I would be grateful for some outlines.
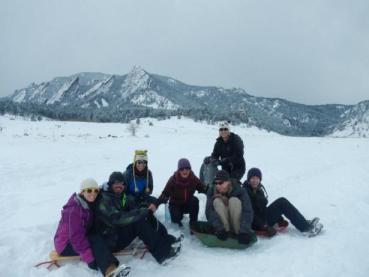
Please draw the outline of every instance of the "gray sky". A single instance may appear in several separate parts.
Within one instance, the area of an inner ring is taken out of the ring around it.
[[[47,81],[56,76],[64,76],[85,71],[125,74],[135,65],[140,65],[149,72],[170,76],[189,84],[244,88],[250,94],[268,97],[277,97],[308,104],[342,103],[352,104],[369,98],[369,0],[342,0],[282,0],[278,1],[218,0],[99,0],[0,0],[0,96],[4,96],[33,82]]]

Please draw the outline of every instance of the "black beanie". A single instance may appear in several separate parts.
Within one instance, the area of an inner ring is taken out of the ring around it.
[[[116,182],[123,182],[124,185],[124,175],[120,172],[117,171],[112,173],[111,174],[109,178],[108,185],[110,186]]]
[[[214,182],[218,180],[221,181],[226,181],[230,180],[230,177],[228,172],[224,170],[221,170],[217,172],[214,179]]]
[[[253,177],[259,177],[261,181],[262,179],[262,173],[260,169],[256,168],[252,168],[248,171],[247,176],[247,181],[248,181]]]

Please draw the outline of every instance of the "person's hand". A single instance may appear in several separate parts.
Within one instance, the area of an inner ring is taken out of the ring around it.
[[[157,209],[157,208],[154,204],[150,204],[148,208],[148,209],[152,211],[152,213],[155,213]]]
[[[238,238],[238,242],[241,244],[249,244],[251,241],[251,235],[248,233],[239,233]]]
[[[203,163],[206,164],[210,164],[212,159],[212,157],[210,156],[208,156],[204,158]]]
[[[215,234],[218,239],[223,241],[227,240],[228,236],[227,232],[224,230],[219,231],[215,232]]]
[[[93,261],[89,263],[88,262],[88,267],[93,270],[98,270],[98,266],[97,265],[96,260]]]

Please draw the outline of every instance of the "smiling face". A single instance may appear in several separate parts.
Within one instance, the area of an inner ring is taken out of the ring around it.
[[[222,139],[226,141],[226,139],[227,141],[230,135],[230,132],[228,128],[219,128],[219,136],[223,138]]]
[[[255,176],[254,176],[250,178],[248,182],[249,182],[250,186],[254,189],[256,189],[259,185],[261,181],[259,177]]]
[[[147,161],[143,160],[139,160],[135,162],[136,169],[141,172],[142,171],[146,168],[147,164]]]
[[[216,189],[219,193],[224,194],[228,193],[230,188],[230,181],[226,181],[216,180],[214,183],[216,187]]]
[[[180,176],[183,178],[188,178],[189,175],[191,171],[191,168],[186,167],[184,168],[179,169]]]
[[[116,181],[115,183],[111,185],[111,187],[112,191],[116,194],[121,194],[123,192],[125,188],[123,182]]]
[[[95,188],[86,188],[88,189],[83,189],[81,192],[81,193],[87,201],[91,203],[94,202],[99,192],[99,189]]]

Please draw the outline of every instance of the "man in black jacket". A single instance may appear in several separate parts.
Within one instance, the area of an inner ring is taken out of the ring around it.
[[[106,241],[113,253],[125,248],[138,236],[145,244],[150,252],[158,263],[162,263],[166,260],[175,256],[180,252],[180,245],[175,237],[169,234],[164,226],[154,217],[153,212],[147,208],[137,208],[136,204],[133,197],[125,194],[126,185],[124,183],[124,175],[120,172],[113,172],[109,178],[108,187],[107,191],[103,191],[97,201],[95,209],[95,229]]]
[[[283,215],[287,217],[296,228],[310,237],[312,237],[320,233],[323,226],[317,217],[307,221],[304,216],[298,211],[296,207],[283,197],[279,198],[267,206],[268,202],[266,191],[264,186],[261,184],[262,176],[261,170],[257,168],[252,168],[248,171],[247,180],[243,185],[246,189],[250,198],[254,212],[254,218],[252,224],[252,228],[257,231],[265,231],[269,237],[276,235],[276,231],[274,227],[276,223],[280,226],[287,226],[288,222],[284,220]]]
[[[234,178],[240,181],[244,174],[246,169],[244,157],[244,145],[242,139],[236,134],[230,131],[230,126],[227,121],[219,122],[219,136],[216,141],[213,151],[210,157],[205,157],[204,163],[207,164],[213,161],[217,162],[221,165],[223,170],[225,170],[230,174],[231,178]]]

